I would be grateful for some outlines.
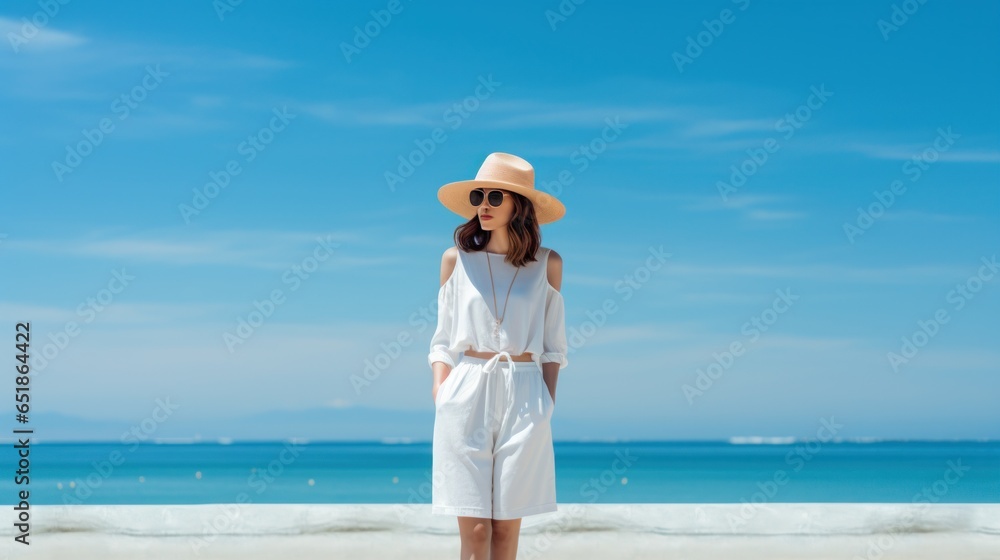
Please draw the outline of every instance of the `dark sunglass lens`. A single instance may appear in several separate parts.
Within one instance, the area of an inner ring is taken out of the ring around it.
[[[484,198],[484,194],[482,190],[477,189],[470,191],[470,203],[474,206],[479,206],[482,202]]]
[[[498,190],[494,190],[489,193],[489,204],[494,207],[500,206],[504,200],[504,196],[503,192]]]

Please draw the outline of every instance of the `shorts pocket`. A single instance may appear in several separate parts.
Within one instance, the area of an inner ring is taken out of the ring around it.
[[[453,384],[453,378],[459,374],[458,370],[458,366],[457,366],[451,370],[451,371],[444,381],[440,384],[434,401],[435,407],[437,407],[447,395],[448,388]]]

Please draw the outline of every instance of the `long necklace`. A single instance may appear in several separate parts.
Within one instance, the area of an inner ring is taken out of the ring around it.
[[[504,310],[499,319],[495,319],[495,323],[493,331],[493,336],[496,341],[500,341],[500,326],[505,315],[510,292],[520,267],[516,267],[515,275],[508,290],[507,297],[505,300]],[[487,259],[490,272],[491,284],[491,288],[493,289],[494,309],[495,307],[494,315],[496,318],[497,312],[497,306],[495,288],[493,281],[492,271],[489,256],[490,253],[484,249],[487,255]]]

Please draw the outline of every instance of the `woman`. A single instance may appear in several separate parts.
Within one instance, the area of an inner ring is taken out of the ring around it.
[[[534,171],[530,163],[516,156],[500,152],[489,154],[474,180],[449,183],[438,190],[438,198],[446,207],[469,221],[455,230],[455,245],[443,252],[438,300],[438,322],[427,357],[434,377],[432,396],[436,409],[433,442],[432,514],[457,515],[463,558],[515,559],[522,516],[556,511],[555,466],[550,421],[554,405],[558,370],[568,365],[563,300],[560,291],[563,262],[557,252],[541,246],[539,225],[562,219],[566,208],[553,195],[534,189]]]

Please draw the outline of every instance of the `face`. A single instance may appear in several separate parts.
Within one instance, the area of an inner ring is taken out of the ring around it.
[[[514,211],[513,195],[507,191],[497,189],[483,188],[482,191],[488,195],[490,191],[499,191],[504,193],[503,199],[497,208],[490,205],[489,196],[484,198],[477,208],[477,211],[481,226],[483,230],[494,230],[500,228],[506,227],[510,221]]]

